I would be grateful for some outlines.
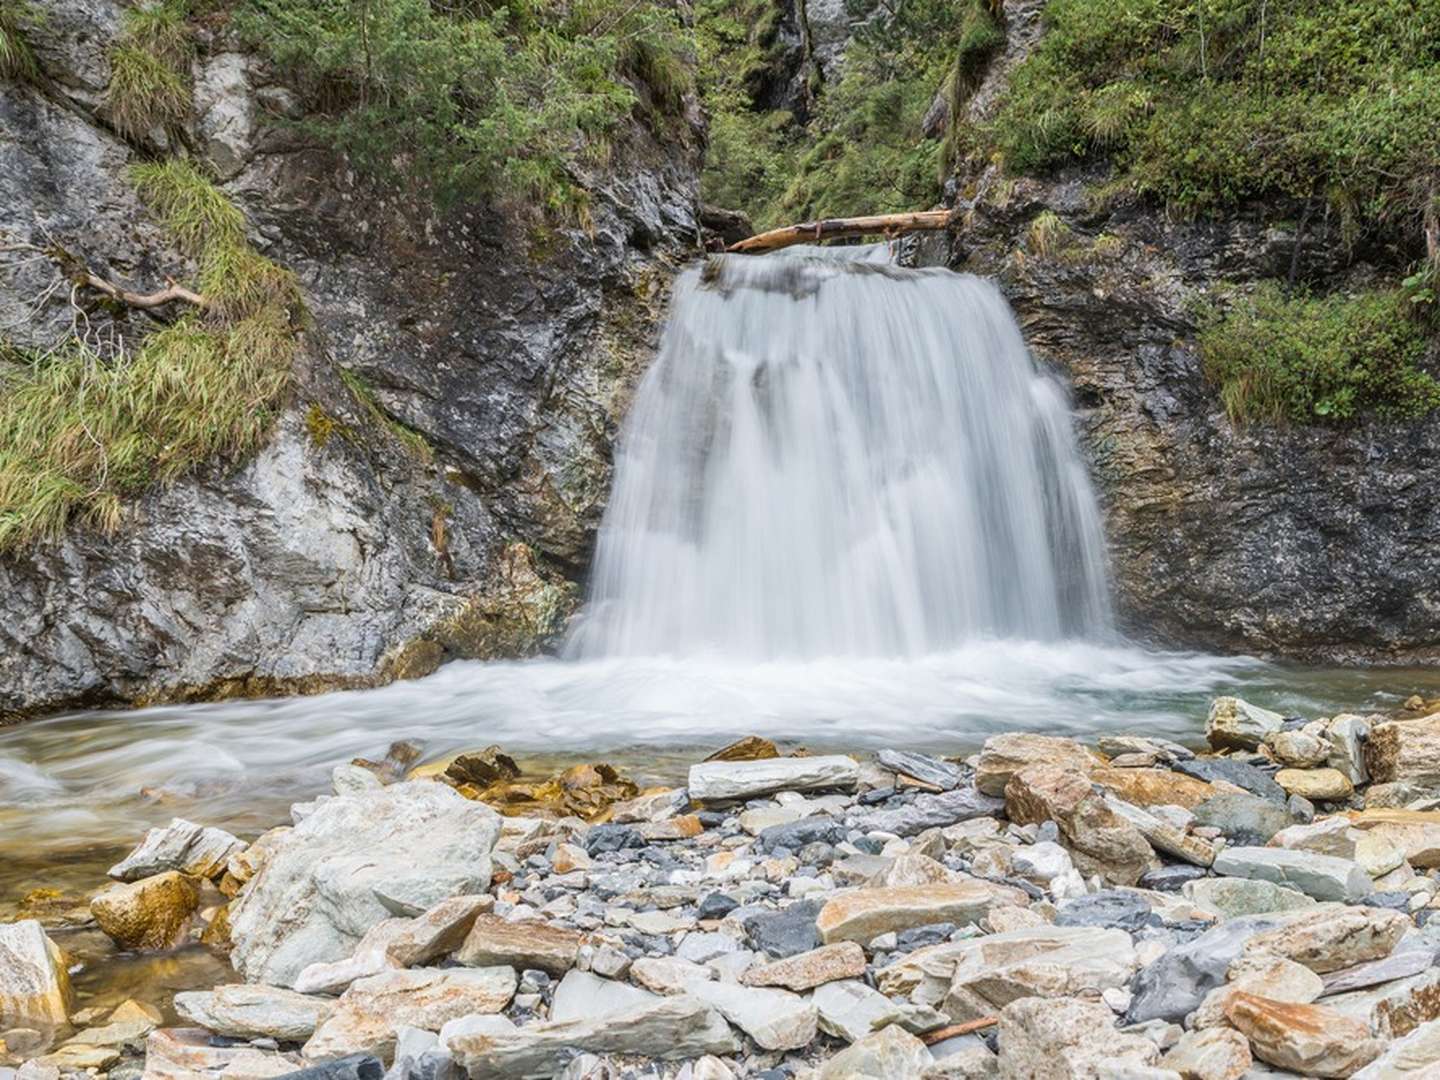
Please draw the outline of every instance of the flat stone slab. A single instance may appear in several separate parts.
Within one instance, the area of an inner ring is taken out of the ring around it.
[[[952,883],[890,888],[866,888],[839,895],[828,901],[820,911],[816,921],[822,940],[827,944],[839,941],[866,942],[883,933],[896,932],[940,922],[963,924],[979,921],[995,904],[1027,905],[1027,895],[1018,889],[977,880]]]
[[[1225,849],[1217,857],[1212,869],[1219,875],[1259,879],[1292,887],[1318,900],[1354,903],[1372,892],[1371,877],[1355,862],[1335,857],[1278,848],[1238,847]]]
[[[704,802],[722,802],[746,799],[783,791],[807,791],[834,788],[853,790],[859,782],[859,764],[844,754],[813,757],[774,758],[754,761],[715,761],[693,765],[689,770],[688,789],[692,800]]]

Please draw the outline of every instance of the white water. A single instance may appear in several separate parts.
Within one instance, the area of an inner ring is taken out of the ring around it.
[[[1109,630],[1104,541],[1094,495],[1075,447],[1064,396],[1034,365],[1007,304],[991,282],[939,270],[905,270],[884,262],[885,245],[765,257],[721,256],[681,277],[657,361],[647,373],[620,438],[613,496],[601,530],[590,602],[570,648],[585,657],[716,654],[730,658],[921,657],[994,635],[1039,640],[1105,636]]]

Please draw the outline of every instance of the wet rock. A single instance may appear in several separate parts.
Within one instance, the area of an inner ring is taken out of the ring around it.
[[[483,789],[470,785],[462,785],[465,794],[493,806],[502,807],[507,814],[574,816],[591,820],[617,804],[635,797],[639,790],[636,784],[607,763],[587,763],[573,766],[543,781],[533,782],[514,780],[497,782]]]
[[[779,750],[772,741],[759,736],[751,735],[742,738],[712,753],[705,758],[705,762],[726,761],[748,761],[772,759],[779,757]]]
[[[1349,799],[1354,793],[1354,787],[1346,776],[1338,770],[1329,768],[1301,769],[1290,769],[1282,769],[1276,774],[1275,781],[1290,795],[1296,795],[1311,801],[1337,801]]]
[[[1370,876],[1355,862],[1311,853],[1272,848],[1238,847],[1223,850],[1216,858],[1213,870],[1220,875],[1258,879],[1289,886],[1320,900],[1356,902],[1371,891]]]
[[[1199,907],[1225,919],[1241,916],[1301,910],[1314,907],[1318,901],[1303,893],[1265,880],[1238,878],[1204,878],[1186,883],[1181,890],[1185,898]]]
[[[234,1046],[216,1045],[210,1034],[200,1029],[162,1028],[151,1032],[145,1043],[145,1080],[194,1080],[198,1077],[223,1077],[227,1080],[264,1080],[275,1077],[296,1075],[304,1067],[298,1055],[262,1050],[246,1045]],[[362,1077],[352,1075],[353,1080],[378,1080],[383,1070],[379,1062],[372,1059],[373,1067]]]
[[[690,995],[716,1009],[731,1023],[742,1030],[764,1050],[790,1050],[806,1046],[815,1038],[817,1031],[817,1007],[807,999],[785,990],[747,987],[731,983],[706,981],[692,984],[687,991]]]
[[[1238,749],[1243,750],[1257,750],[1267,735],[1282,729],[1284,718],[1279,714],[1262,708],[1235,697],[1219,697],[1212,702],[1206,722],[1206,737],[1211,746],[1218,750]]]
[[[953,790],[962,783],[963,773],[959,767],[949,762],[923,754],[888,749],[880,751],[876,758],[882,766],[895,772],[915,779],[944,791]]]
[[[1045,764],[1055,768],[1086,772],[1100,764],[1093,754],[1072,739],[1025,733],[993,735],[984,742],[976,767],[975,786],[984,795],[1005,796],[1007,785],[1014,774],[1030,765]]]
[[[541,920],[509,920],[491,915],[479,915],[474,921],[464,942],[454,955],[460,964],[476,967],[504,966],[540,969],[552,975],[562,975],[574,965],[580,949],[586,939],[582,933]]]
[[[182,1018],[219,1035],[241,1038],[267,1037],[288,1042],[303,1042],[313,1035],[317,1026],[329,1016],[335,1004],[332,1000],[312,997],[280,988],[242,984],[229,984],[204,992],[183,992],[175,995],[174,1008]]]
[[[1165,805],[1177,805],[1191,810],[1217,793],[1212,784],[1164,769],[1144,768],[1121,768],[1099,767],[1089,773],[1092,782],[1100,785],[1128,803],[1141,807]]]
[[[1247,1039],[1235,1030],[1217,1027],[1185,1033],[1159,1062],[1160,1067],[1174,1070],[1187,1080],[1238,1080],[1250,1070],[1253,1061]]]
[[[199,906],[199,892],[192,879],[176,871],[170,871],[132,883],[119,883],[106,888],[92,900],[91,911],[102,930],[123,949],[165,950],[178,944],[183,937],[190,919]]]
[[[816,921],[822,940],[827,944],[839,941],[865,942],[883,933],[944,921],[960,924],[979,921],[996,903],[1024,904],[1026,895],[1016,889],[977,880],[945,884],[891,888],[862,889],[840,894],[828,901],[820,911]]]
[[[331,1014],[323,1021],[301,1051],[305,1058],[312,1061],[354,1053],[366,1053],[388,1060],[393,1054],[397,1029],[405,1025],[435,1031],[447,1022],[467,1015],[497,1013],[506,1006],[514,995],[517,979],[514,970],[505,966],[476,969],[436,969],[396,970],[356,981],[337,1001]]]
[[[816,1080],[897,1080],[902,1077],[918,1076],[932,1061],[930,1053],[920,1040],[896,1025],[891,1025],[862,1038],[830,1059],[818,1071]]]
[[[1255,846],[1265,845],[1276,834],[1291,824],[1288,812],[1283,803],[1248,794],[1234,793],[1222,793],[1194,808],[1194,821],[1196,825],[1217,828],[1234,843]]]
[[[1342,908],[1327,907],[1302,914],[1281,927],[1257,935],[1246,944],[1244,953],[1266,953],[1287,958],[1321,974],[1331,972],[1388,956],[1412,924],[1407,915],[1381,908],[1351,906]]]
[[[984,795],[972,787],[964,787],[936,795],[921,795],[905,805],[870,812],[856,817],[855,828],[865,832],[883,832],[902,837],[914,836],[930,828],[943,828],[976,819],[988,818],[1000,813],[1004,807],[1003,799]]]
[[[444,773],[457,783],[468,783],[483,788],[499,783],[516,779],[522,774],[516,762],[495,744],[478,751],[469,751],[459,754],[446,765]]]
[[[820,900],[808,900],[794,903],[778,913],[758,913],[746,919],[743,926],[752,948],[776,958],[790,957],[810,951],[821,943],[821,936],[817,921],[823,906]],[[869,938],[856,938],[862,941]]]
[[[66,1024],[72,993],[64,953],[48,938],[38,920],[24,920],[11,923],[0,923],[0,1020],[7,1026],[25,1027],[34,1024],[46,1030]]]
[[[1372,781],[1379,783],[1411,782],[1433,785],[1440,781],[1440,713],[1419,719],[1395,721],[1378,724],[1372,728],[1365,746],[1365,759]]]
[[[1330,1077],[1348,1077],[1375,1058],[1381,1047],[1364,1026],[1322,1006],[1278,1002],[1239,992],[1229,1004],[1225,1013],[1231,1024],[1247,1038],[1256,1057],[1270,1064],[1311,1076]]]
[[[859,780],[859,767],[855,760],[843,755],[812,757],[780,758],[746,761],[712,761],[691,766],[688,785],[691,799],[703,802],[736,801],[784,791],[808,791],[830,789],[854,790]]]
[[[417,781],[396,784],[366,795],[337,797],[321,802],[289,833],[277,839],[272,855],[231,909],[232,964],[249,981],[289,987],[308,964],[340,960],[350,954],[368,929],[391,915],[417,915],[449,897],[483,894],[490,884],[490,855],[500,831],[499,819],[493,810],[435,782]]]
[[[1230,784],[1258,797],[1283,805],[1286,801],[1286,793],[1272,778],[1256,767],[1237,760],[1221,758],[1197,758],[1192,760],[1179,762],[1174,766],[1177,772],[1214,784],[1224,783]]]
[[[704,1003],[682,994],[624,1013],[599,1018],[534,1024],[506,1033],[457,1035],[448,1042],[453,1055],[474,1076],[548,1075],[558,1071],[577,1052],[626,1054],[666,1061],[697,1057],[703,1054],[731,1055],[738,1047],[725,1018]]]
[[[215,878],[224,871],[231,857],[244,850],[246,845],[228,832],[215,828],[207,828],[176,817],[166,827],[150,829],[139,846],[107,872],[109,876],[123,882],[133,882],[169,871],[175,871],[202,878]]]
[[[1287,915],[1256,915],[1230,919],[1187,942],[1172,947],[1140,971],[1133,984],[1134,998],[1126,1017],[1127,1023],[1134,1024],[1159,1019],[1177,1022],[1196,1009],[1210,991],[1224,983],[1231,963],[1239,957],[1247,941],[1257,934],[1284,924]]]
[[[1351,1080],[1424,1080],[1440,1074],[1440,1021],[1432,1021],[1421,1025],[1402,1038],[1388,1045],[1375,1060],[1354,1074]]]
[[[550,1019],[555,1022],[587,1018],[596,1018],[628,1011],[654,1004],[656,995],[648,991],[616,980],[599,977],[589,972],[571,970],[560,981],[554,992],[551,1004]]]
[[[862,978],[867,970],[864,950],[855,942],[841,942],[750,968],[740,977],[743,985],[761,987],[779,987],[797,992],[803,992],[832,981]]]
[[[1102,1063],[1111,1066],[1148,1066],[1157,1063],[1161,1052],[1148,1038],[1116,1032],[1112,1012],[1103,1005],[1072,998],[1050,999],[1030,997],[1013,1002],[1001,1010],[999,1024],[999,1077],[1003,1080],[1078,1080],[1096,1076]]]
[[[1152,906],[1136,893],[1116,890],[1105,890],[1059,903],[1054,925],[1063,927],[1078,926],[1121,929],[1133,935],[1151,921]]]

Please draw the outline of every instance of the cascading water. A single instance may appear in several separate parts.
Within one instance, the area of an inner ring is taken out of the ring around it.
[[[658,359],[641,386],[620,441],[613,497],[600,534],[590,602],[570,646],[580,657],[713,653],[732,657],[919,656],[981,637],[1055,638],[1105,635],[1110,625],[1103,538],[1093,492],[1075,449],[1064,394],[1033,363],[1007,304],[992,282],[940,270],[902,269],[892,264],[884,244],[860,248],[802,249],[767,257],[719,256],[681,278]]]

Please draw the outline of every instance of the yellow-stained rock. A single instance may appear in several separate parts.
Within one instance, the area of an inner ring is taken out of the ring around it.
[[[1342,772],[1332,768],[1306,769],[1288,769],[1280,769],[1275,776],[1276,781],[1289,795],[1298,795],[1311,801],[1334,801],[1348,799],[1354,792],[1353,784]]]
[[[706,757],[704,761],[742,761],[770,759],[780,756],[778,749],[772,741],[759,736],[751,735],[740,739],[718,750]]]
[[[1113,792],[1125,801],[1138,806],[1177,805],[1191,810],[1218,793],[1217,786],[1167,769],[1101,767],[1091,771],[1090,780]]]
[[[176,871],[171,871],[130,883],[119,883],[104,890],[92,900],[91,911],[103,931],[123,949],[168,949],[181,942],[189,919],[199,906],[199,892],[193,880]]]
[[[72,993],[64,954],[48,937],[38,921],[29,919],[0,925],[0,1021],[7,1027],[35,1027],[47,1029],[63,1025],[67,1019]]]

